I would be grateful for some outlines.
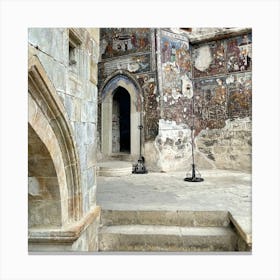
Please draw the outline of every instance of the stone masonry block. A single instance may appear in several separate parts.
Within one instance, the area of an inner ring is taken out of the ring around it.
[[[86,144],[90,144],[94,142],[96,137],[96,124],[92,123],[88,123],[86,124],[87,128],[87,131]]]
[[[49,56],[54,58],[58,62],[66,65],[69,56],[65,54],[68,52],[68,42],[65,40],[66,30],[62,28],[28,28],[28,41],[33,45],[37,47]]]
[[[65,65],[62,64],[58,62],[51,57],[42,52],[38,52],[38,57],[47,73],[48,76],[52,82],[56,90],[59,91],[66,92],[66,70],[67,72]]]
[[[94,172],[93,167],[89,168],[87,170],[87,190],[88,190],[94,186],[95,180],[95,176]]]
[[[80,145],[82,146],[78,146],[78,149],[80,161],[80,166],[82,171],[86,170],[87,168],[87,160],[86,145]]]
[[[74,110],[75,112],[74,103],[72,97],[68,95],[65,95],[65,108],[68,115],[69,119],[73,121],[75,120],[75,119],[74,115],[75,117]]]
[[[87,134],[86,127],[86,123],[76,122],[75,125],[75,129],[76,141],[79,146],[85,143],[86,141],[86,135],[87,137],[86,132]]]
[[[92,144],[87,145],[87,167],[91,167],[96,164],[96,143],[92,143]]]

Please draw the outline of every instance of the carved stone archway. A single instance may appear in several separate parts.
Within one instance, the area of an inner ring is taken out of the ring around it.
[[[101,93],[101,149],[102,153],[105,157],[112,155],[112,118],[113,96],[116,89],[120,88],[124,88],[128,92],[130,96],[130,121],[131,125],[130,134],[130,139],[131,147],[130,154],[132,159],[136,159],[139,155],[140,147],[140,134],[139,125],[143,124],[142,115],[143,107],[142,109],[143,99],[142,90],[136,79],[130,74],[126,71],[122,70],[118,70],[105,80],[104,84],[100,91]],[[143,145],[142,150],[143,152]]]
[[[73,137],[74,134],[68,121],[66,112],[55,90],[37,56],[30,54],[29,60],[28,77],[28,91],[29,109],[28,122],[40,138],[48,150],[53,161],[54,166],[56,170],[59,185],[61,200],[62,226],[72,222],[77,221],[82,217],[82,205],[79,161]]]

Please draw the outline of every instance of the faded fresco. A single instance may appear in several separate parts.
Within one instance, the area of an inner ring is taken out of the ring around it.
[[[193,74],[194,78],[198,78],[208,76],[223,74],[226,72],[225,46],[224,41],[217,41],[206,44],[195,46],[192,50],[193,70]]]
[[[202,79],[195,81],[195,100],[194,105],[196,120],[196,131],[198,132],[203,129],[207,128],[212,129],[217,128],[221,128],[225,126],[225,122],[228,117],[227,112],[227,90],[225,81],[225,77],[221,77],[217,78]]]
[[[194,47],[192,54],[194,79],[195,105],[197,120],[198,131],[205,129],[216,129],[223,128],[227,119],[250,117],[251,113],[252,88],[251,73],[246,71],[251,70],[251,34],[244,35],[219,41],[211,42]],[[215,71],[212,69],[217,69],[220,64],[224,72]],[[220,46],[226,46],[225,53],[217,50],[223,50]],[[225,64],[224,57],[227,57],[227,68],[224,68]],[[219,53],[221,53],[221,58],[217,59]],[[240,74],[233,74],[234,71],[239,72]],[[212,59],[216,56],[216,62]],[[213,48],[214,44],[217,47]],[[204,74],[208,77],[203,77]],[[197,68],[201,70],[199,72]]]
[[[173,120],[177,123],[185,123],[189,117],[189,107],[190,99],[193,94],[191,76],[191,58],[187,39],[183,40],[178,39],[171,34],[167,37],[166,32],[161,38],[161,55],[162,81],[163,103],[162,101],[164,119],[169,120]]]
[[[149,72],[150,70],[150,54],[147,54],[143,55],[132,55],[128,57],[124,58],[118,58],[112,61],[106,62],[102,64],[100,64],[99,71],[99,77],[100,81],[105,79],[115,71],[120,69],[125,70],[133,74],[144,72]]]
[[[163,93],[171,93],[176,91],[178,93],[183,94],[184,90],[182,86],[183,81],[187,75],[188,78],[191,77],[191,58],[189,50],[188,41],[184,41],[173,38],[166,36],[162,36],[161,41],[161,56],[162,60],[163,84]]]
[[[138,77],[138,81],[141,86],[143,90],[144,102],[144,113],[145,111],[144,120],[144,130],[145,140],[149,141],[150,140],[154,140],[158,134],[159,111],[159,99],[157,95],[157,88],[155,79],[155,75],[142,75]]]
[[[232,72],[243,71],[251,70],[252,50],[252,35],[250,34],[246,34],[242,36],[227,40],[227,66],[228,72]]]
[[[244,73],[240,74],[230,75],[227,80],[229,96],[228,101],[228,114],[230,119],[250,117],[252,114],[252,80],[251,73]]]
[[[102,28],[100,34],[100,47],[102,59],[110,58],[118,56],[125,55],[137,52],[146,52],[151,50],[151,28]]]

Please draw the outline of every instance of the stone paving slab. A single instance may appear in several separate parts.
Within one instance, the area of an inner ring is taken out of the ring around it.
[[[220,227],[188,227],[166,226],[129,225],[123,225],[121,226],[110,226],[101,228],[99,237],[100,247],[101,251],[169,251],[169,252],[174,251],[178,252],[181,251],[191,252],[202,251],[212,252],[217,251],[234,251],[237,241],[235,233],[230,228]]]
[[[220,170],[205,170],[200,172],[205,181],[198,183],[185,182],[186,172],[151,173],[145,174],[133,174],[120,177],[97,177],[97,203],[102,209],[123,210],[168,210],[172,211],[177,210],[200,211],[228,211],[237,224],[243,232],[247,240],[251,240],[251,206],[252,202],[251,183],[251,174],[236,171]]]

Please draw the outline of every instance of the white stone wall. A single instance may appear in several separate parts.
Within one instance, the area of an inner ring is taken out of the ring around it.
[[[160,119],[159,122],[159,133],[155,140],[153,144],[148,142],[145,147],[145,157],[147,161],[150,165],[149,168],[159,171],[181,170],[187,167],[190,160],[191,152],[191,130],[187,125],[183,124],[178,125],[175,121],[171,121]],[[150,164],[154,162],[154,166]]]
[[[80,164],[83,207],[83,214],[86,214],[92,206],[96,205],[96,136],[97,114],[97,65],[99,57],[99,29],[75,29],[82,41],[76,48],[76,55],[77,63],[73,66],[69,66],[69,30],[66,28],[30,28],[28,31],[28,39],[29,47],[33,53],[37,55],[62,102],[64,105],[75,135],[74,138],[79,156]]]

